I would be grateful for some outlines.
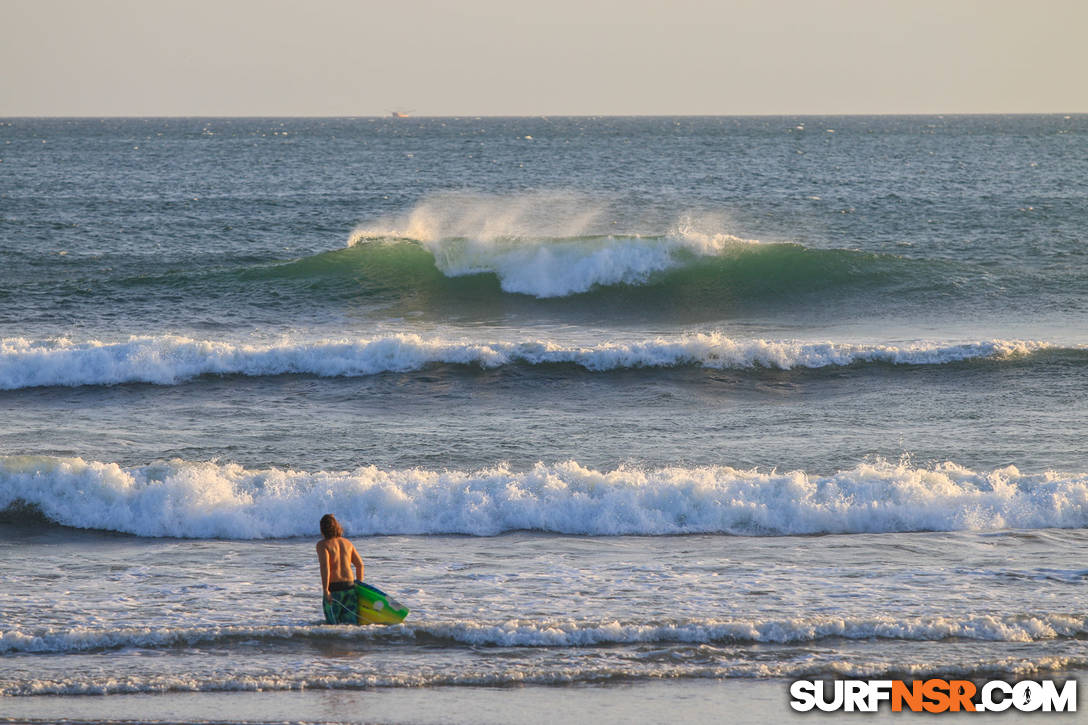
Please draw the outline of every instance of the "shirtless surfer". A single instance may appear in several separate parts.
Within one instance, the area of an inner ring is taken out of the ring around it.
[[[342,527],[332,514],[327,514],[320,519],[320,527],[323,538],[316,546],[320,567],[325,614],[328,623],[354,623],[357,604],[354,591],[355,582],[363,580],[364,566],[360,556],[352,543],[344,537]],[[354,566],[355,576],[351,577]]]

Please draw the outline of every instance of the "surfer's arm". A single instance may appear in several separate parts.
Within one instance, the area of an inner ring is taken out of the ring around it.
[[[319,543],[317,546],[317,552],[319,560],[323,595],[326,599],[330,597],[329,584],[329,573],[330,569],[329,562],[329,551]]]
[[[364,566],[360,556],[354,546],[352,544],[351,562],[355,569],[356,575],[356,581],[362,581],[364,577]]]

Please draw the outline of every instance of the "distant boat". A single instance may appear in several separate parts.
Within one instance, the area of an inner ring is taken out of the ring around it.
[[[394,118],[408,118],[410,112],[406,111],[402,112],[403,111],[392,111],[390,115]]]

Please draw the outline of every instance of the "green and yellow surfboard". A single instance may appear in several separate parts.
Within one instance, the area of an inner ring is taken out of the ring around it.
[[[330,624],[396,624],[402,622],[410,610],[382,591],[368,584],[357,581],[354,588],[341,591],[332,591],[330,599],[324,601],[323,606],[326,622]]]

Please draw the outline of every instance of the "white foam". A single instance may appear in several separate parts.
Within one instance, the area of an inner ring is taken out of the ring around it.
[[[1088,619],[1065,615],[1047,614],[1035,616],[1007,617],[985,616],[963,617],[919,617],[899,619],[890,616],[858,617],[801,617],[786,619],[721,620],[711,619],[663,625],[630,624],[617,621],[595,624],[580,622],[546,622],[517,620],[495,625],[472,622],[412,626],[413,632],[472,646],[529,647],[580,647],[607,644],[682,643],[694,644],[765,643],[784,644],[810,642],[831,638],[862,640],[878,638],[920,641],[939,641],[952,638],[974,640],[1024,642],[1088,635]]]
[[[0,388],[9,390],[40,386],[110,385],[125,383],[148,383],[171,385],[203,375],[248,375],[310,374],[329,377],[366,375],[417,370],[433,364],[457,364],[491,368],[515,364],[531,365],[569,363],[594,371],[682,366],[699,366],[709,368],[815,368],[863,363],[942,364],[980,358],[1004,358],[1029,354],[1052,347],[1046,342],[995,339],[962,343],[918,342],[899,344],[867,344],[737,339],[715,332],[624,342],[603,342],[593,345],[580,345],[545,339],[532,339],[518,342],[435,337],[425,338],[417,334],[317,340],[290,340],[259,344],[193,339],[177,335],[135,336],[117,343],[94,340],[0,338]]]
[[[652,240],[608,237],[604,239],[585,239],[558,241],[534,240],[438,240],[424,244],[434,256],[439,270],[449,278],[484,273],[495,273],[504,292],[526,294],[540,298],[561,297],[585,292],[596,286],[645,283],[652,274],[678,266],[677,254],[686,247],[677,240]]]
[[[802,644],[827,638],[865,640],[880,638],[920,641],[958,640],[1028,642],[1057,637],[1083,637],[1086,624],[1082,618],[1054,615],[1013,617],[932,618],[800,619],[736,621],[704,620],[672,625],[648,626],[613,622],[593,623],[518,621],[489,626],[468,621],[374,628],[308,627],[209,627],[160,631],[144,630],[82,631],[0,636],[0,653],[70,653],[106,648],[213,647],[233,648],[239,640],[252,643],[337,639],[402,648],[422,639],[430,654],[420,666],[329,668],[324,658],[296,660],[294,668],[270,667],[261,658],[235,660],[227,671],[207,657],[190,667],[147,668],[51,675],[47,670],[17,681],[0,681],[0,696],[329,689],[544,684],[690,678],[835,676],[862,677],[949,672],[1027,676],[1085,666],[1085,659],[1053,656],[995,658],[973,647],[908,662],[875,649],[870,654],[848,654],[835,647],[803,657],[736,657],[729,644]],[[661,656],[562,658],[562,666],[525,667],[505,658],[475,658],[459,667],[433,667],[436,644],[450,648],[511,647],[579,648],[598,645],[655,645]],[[697,662],[668,656],[676,645],[707,647]]]
[[[644,624],[615,621],[596,622],[528,619],[491,623],[476,621],[418,622],[375,628],[347,628],[316,625],[216,626],[166,628],[72,629],[29,632],[14,630],[0,631],[0,653],[66,653],[121,649],[156,649],[198,646],[231,646],[237,641],[262,642],[324,639],[405,643],[425,640],[430,647],[441,642],[453,647],[539,647],[556,648],[663,643],[700,644],[760,643],[789,644],[813,642],[831,638],[854,640],[884,639],[933,642],[951,639],[1021,643],[1088,636],[1088,619],[1082,616],[1051,613],[1030,615],[946,617],[936,616],[898,618],[884,614],[868,617],[813,616],[778,619],[697,619],[665,624]]]
[[[354,534],[465,534],[487,536],[518,529],[589,535],[716,533],[761,535],[1088,527],[1088,473],[1023,474],[1013,466],[979,473],[948,462],[926,469],[879,461],[829,475],[735,469],[722,466],[646,469],[627,467],[602,472],[571,461],[520,471],[501,466],[473,471],[384,470],[371,466],[348,471],[249,470],[237,465],[175,460],[136,468],[76,458],[0,456],[0,510],[21,502],[38,507],[49,519],[68,526],[119,531],[145,536],[258,539],[310,535],[313,521],[332,509]]]
[[[546,298],[582,293],[596,286],[644,283],[653,273],[681,266],[693,256],[713,256],[732,246],[756,243],[727,233],[721,220],[695,220],[687,216],[651,237],[616,230],[608,220],[610,213],[606,202],[578,195],[542,192],[515,196],[492,196],[476,194],[447,194],[429,197],[403,217],[373,222],[354,229],[347,245],[409,239],[421,243],[434,257],[438,270],[450,277],[493,272],[504,291]]]
[[[15,685],[0,684],[0,696],[55,695],[100,695],[181,692],[259,692],[388,688],[499,687],[514,685],[550,685],[628,683],[640,681],[742,678],[774,678],[786,680],[824,676],[849,679],[884,679],[908,676],[920,679],[954,672],[963,677],[1020,679],[1084,668],[1088,659],[1067,657],[1009,657],[996,660],[962,655],[958,657],[920,663],[905,663],[890,656],[854,661],[843,658],[807,658],[803,661],[735,661],[717,664],[670,663],[666,666],[648,663],[601,663],[595,658],[584,658],[560,668],[532,667],[498,664],[491,666],[420,668],[402,675],[391,671],[359,672],[349,668],[334,670],[327,667],[241,673],[236,670],[211,673],[123,675],[110,676],[90,674],[55,679],[42,678]]]

